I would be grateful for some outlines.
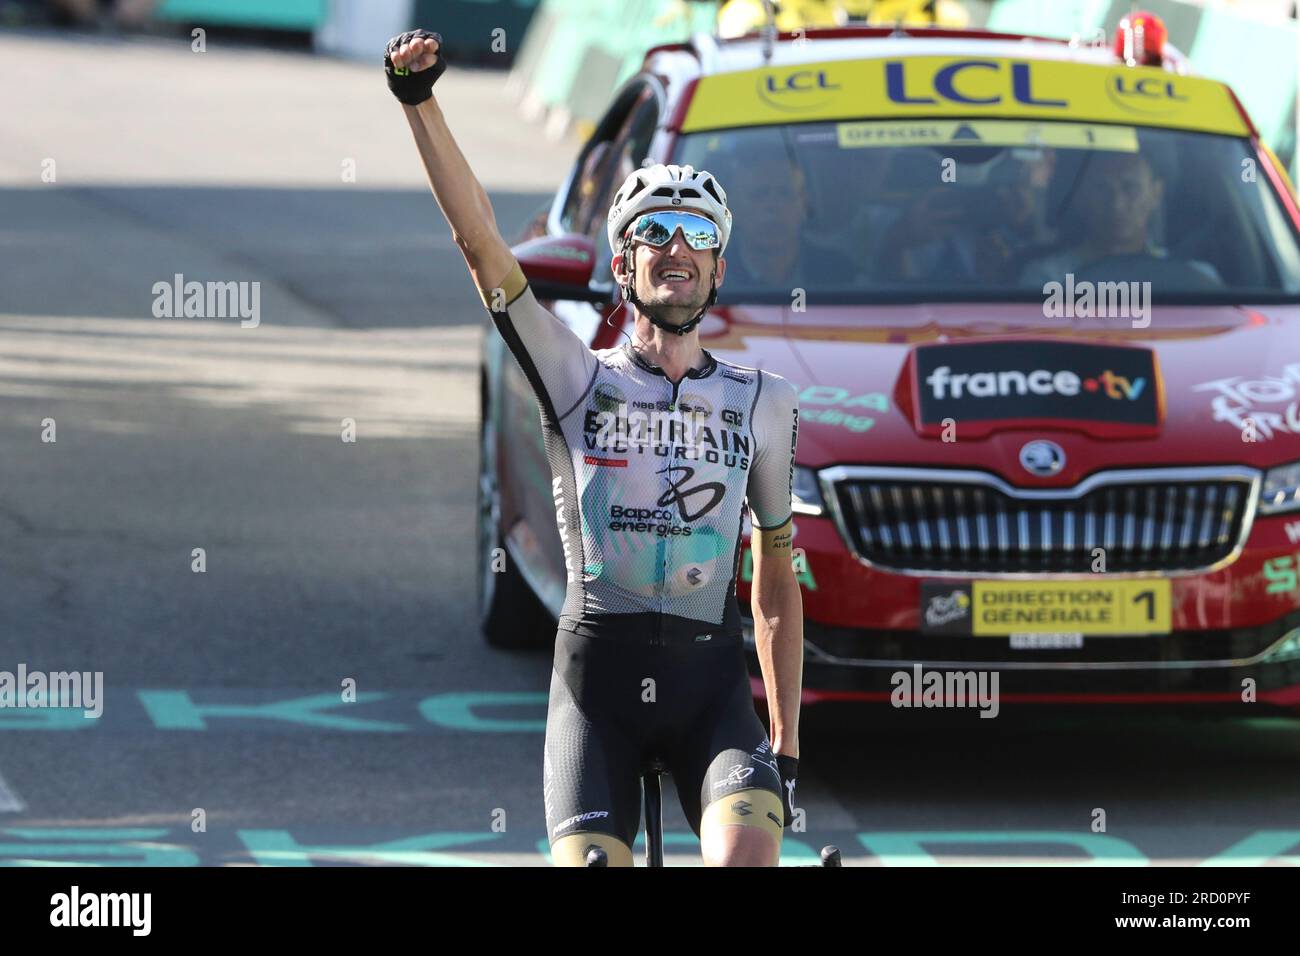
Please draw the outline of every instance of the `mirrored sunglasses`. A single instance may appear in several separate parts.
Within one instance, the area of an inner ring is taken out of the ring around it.
[[[721,247],[720,233],[715,223],[706,217],[693,213],[664,210],[645,214],[634,221],[632,228],[632,238],[659,248],[668,243],[679,227],[687,244],[693,249],[702,250]]]

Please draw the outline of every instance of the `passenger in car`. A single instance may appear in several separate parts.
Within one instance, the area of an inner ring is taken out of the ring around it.
[[[1055,160],[1054,149],[1013,149],[992,160],[983,181],[975,185],[964,185],[962,178],[926,189],[889,227],[881,249],[880,262],[882,278],[902,281],[923,280],[998,287],[1014,284],[1026,250],[1041,248],[1052,239],[1044,216],[1044,198]],[[957,153],[957,169],[961,169],[961,153]]]
[[[1077,273],[1091,265],[1115,257],[1145,257],[1173,261],[1167,250],[1151,240],[1150,229],[1153,218],[1160,210],[1164,201],[1164,180],[1153,171],[1147,158],[1141,152],[1095,152],[1087,156],[1081,179],[1072,195],[1062,235],[1076,238],[1065,248],[1030,261],[1020,272],[1019,285],[1037,287],[1053,282],[1062,282],[1067,273]],[[1207,284],[1222,285],[1222,279],[1212,264],[1198,260],[1182,260],[1192,275],[1201,277]]]
[[[738,293],[756,290],[803,288],[811,298],[819,289],[853,289],[864,266],[828,242],[817,238],[817,226],[803,171],[776,153],[756,153],[733,165],[725,160],[707,168],[727,184],[729,202],[738,220],[742,216],[747,228],[736,233],[727,252],[727,283],[719,291],[720,298],[734,298]]]

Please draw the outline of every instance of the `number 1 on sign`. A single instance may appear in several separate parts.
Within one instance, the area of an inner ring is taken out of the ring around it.
[[[1155,622],[1155,596],[1153,592],[1149,590],[1145,590],[1133,595],[1132,604],[1146,603],[1146,620],[1149,622]]]

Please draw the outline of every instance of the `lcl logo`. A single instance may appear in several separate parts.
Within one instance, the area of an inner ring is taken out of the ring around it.
[[[802,70],[789,73],[782,77],[769,74],[761,78],[758,91],[761,98],[773,107],[797,112],[815,109],[826,104],[830,92],[841,89],[840,84],[831,82],[825,70]]]
[[[1190,98],[1176,92],[1174,81],[1161,77],[1146,77],[1136,80],[1117,75],[1106,88],[1108,96],[1115,105],[1130,112],[1142,114],[1157,114],[1167,112],[1171,107],[1188,102]]]
[[[890,102],[902,105],[933,105],[942,102],[984,106],[997,105],[1009,100],[1028,106],[1060,108],[1069,106],[1068,101],[1035,97],[1032,91],[1030,64],[980,60],[956,61],[930,73],[923,72],[914,65],[909,78],[906,61],[889,61],[885,63],[886,92]],[[970,87],[981,84],[990,95],[974,96]],[[959,89],[959,84],[965,85],[965,92]]]
[[[1123,76],[1116,76],[1113,89],[1120,95],[1155,97],[1186,101],[1187,97],[1178,95],[1175,91],[1173,81],[1160,78],[1141,78],[1127,87]]]

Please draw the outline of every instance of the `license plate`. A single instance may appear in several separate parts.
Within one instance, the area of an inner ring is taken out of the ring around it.
[[[1009,645],[1011,649],[1026,650],[1040,650],[1081,649],[1084,645],[1084,634],[1075,632],[1069,633],[1040,633],[1034,632],[1022,633],[1014,632],[1009,635]]]
[[[965,583],[923,582],[921,608],[921,633],[1008,637],[1012,634],[1075,634],[1083,636],[1103,636],[1167,634],[1171,628],[1171,586],[1167,579],[1103,581],[977,581]]]

